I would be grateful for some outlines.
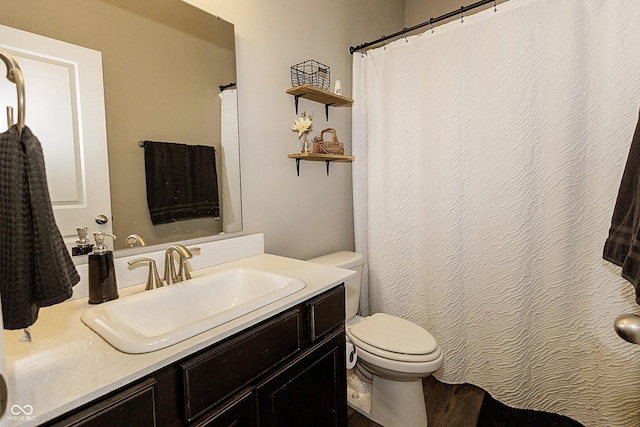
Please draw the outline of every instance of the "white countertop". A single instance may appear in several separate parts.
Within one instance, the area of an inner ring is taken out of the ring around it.
[[[285,310],[342,282],[356,273],[351,271],[268,254],[262,254],[206,268],[200,271],[214,272],[237,267],[248,267],[270,271],[298,278],[307,284],[303,290],[232,321],[164,349],[144,354],[126,354],[115,349],[80,320],[81,314],[90,307],[86,298],[70,301],[54,306],[41,309],[37,322],[31,327],[32,343],[19,342],[23,331],[4,331],[8,377],[9,401],[7,415],[10,426],[32,426],[45,422],[69,411],[213,344]],[[119,289],[120,299],[137,292],[144,292],[144,284]],[[13,416],[10,409],[13,405],[34,410],[29,416],[23,412]]]

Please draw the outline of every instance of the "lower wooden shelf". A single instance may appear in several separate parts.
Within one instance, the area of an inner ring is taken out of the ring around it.
[[[301,160],[314,161],[325,161],[326,167],[327,177],[329,174],[329,168],[330,162],[334,161],[339,162],[347,162],[351,163],[355,160],[355,156],[341,155],[330,154],[310,153],[296,153],[294,154],[288,154],[288,157],[296,160],[296,166],[297,174],[299,177],[300,162]]]

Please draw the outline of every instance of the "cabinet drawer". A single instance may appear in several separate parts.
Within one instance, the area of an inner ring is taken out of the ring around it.
[[[94,427],[103,427],[124,426],[128,425],[146,427],[156,426],[156,381],[152,377],[143,382],[94,405],[76,414],[52,424],[53,426]]]
[[[255,427],[255,416],[253,391],[250,387],[227,401],[219,408],[203,417],[196,423],[191,425],[191,427]]]
[[[300,332],[301,312],[296,309],[288,312],[255,328],[250,332],[217,347],[180,365],[183,378],[185,402],[185,418],[190,422],[222,400],[246,385],[252,380],[300,349]]]
[[[311,300],[307,303],[310,314],[310,322],[311,340],[314,341],[329,332],[338,325],[344,324],[345,318],[345,290],[343,285],[342,285]]]

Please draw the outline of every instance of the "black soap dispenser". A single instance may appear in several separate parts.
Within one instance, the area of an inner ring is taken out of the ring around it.
[[[93,249],[93,253],[89,254],[89,298],[88,302],[91,304],[97,304],[119,298],[114,261],[113,252],[108,249],[104,242],[104,236],[112,237],[115,241],[115,236],[111,234],[100,231],[101,232],[94,232],[95,244]]]

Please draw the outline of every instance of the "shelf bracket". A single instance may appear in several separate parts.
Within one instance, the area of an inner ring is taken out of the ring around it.
[[[300,176],[300,165],[301,159],[299,158],[297,158],[295,159],[296,163],[296,170],[297,176]],[[331,160],[327,160],[325,161],[326,167],[326,175],[329,176],[330,164]]]
[[[329,119],[329,107],[334,104],[325,104],[325,111],[326,121],[330,120]]]
[[[294,95],[295,112],[297,116],[298,113],[298,102],[300,97],[302,97],[302,95]]]

